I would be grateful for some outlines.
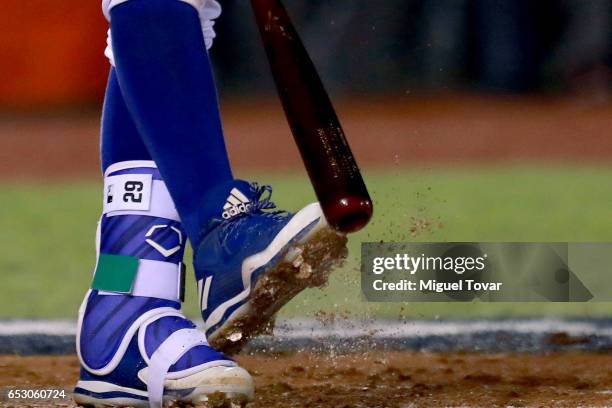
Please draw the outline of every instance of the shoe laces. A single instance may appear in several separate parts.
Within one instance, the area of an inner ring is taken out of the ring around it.
[[[238,215],[241,216],[251,213],[261,213],[267,216],[276,216],[287,213],[286,211],[280,210],[274,210],[277,208],[276,204],[271,201],[272,191],[272,187],[269,185],[260,185],[254,181],[250,186],[254,197],[254,201],[251,206],[249,211],[243,214]],[[263,211],[265,210],[273,210],[275,211]]]
[[[286,216],[289,212],[282,210],[277,210],[276,204],[271,200],[272,188],[270,185],[260,185],[254,181],[250,184],[251,196],[253,197],[251,204],[246,212],[240,213],[235,215],[229,219],[214,218],[212,221],[213,226],[221,224],[231,229],[231,226],[235,226],[240,223],[241,219],[253,214],[257,214],[261,216],[276,218]]]
[[[236,215],[228,220],[219,218],[214,218],[211,222],[211,227],[219,227],[223,230],[221,244],[225,248],[228,239],[232,234],[235,229],[241,228],[242,224],[246,221],[248,216],[254,214],[275,219],[279,219],[286,216],[289,212],[282,210],[277,210],[276,204],[271,200],[272,188],[270,185],[260,185],[253,181],[250,185],[251,192],[253,199],[248,211]]]

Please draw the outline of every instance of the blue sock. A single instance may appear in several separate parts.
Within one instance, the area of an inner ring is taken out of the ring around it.
[[[114,7],[111,11],[113,49],[119,84],[126,103],[147,148],[157,165],[168,187],[192,245],[196,246],[202,230],[212,216],[218,213],[220,202],[226,198],[216,198],[234,182],[225,145],[212,69],[205,47],[199,16],[195,8],[187,3],[175,0],[131,0]]]
[[[117,79],[115,70],[111,69],[107,86],[102,117],[101,140],[101,159],[103,172],[111,165],[119,162],[139,160],[152,160],[150,155],[141,138],[123,100]]]
[[[104,190],[103,211],[98,230],[98,260],[92,288],[105,291],[128,293],[133,295],[163,299],[178,302],[181,297],[182,262],[185,245],[185,234],[173,202],[161,176],[153,161],[128,110],[118,83],[115,70],[111,69],[103,109],[101,141],[101,158],[104,175]],[[109,282],[125,286],[121,288],[109,286]],[[117,271],[121,272],[121,280],[114,275]]]

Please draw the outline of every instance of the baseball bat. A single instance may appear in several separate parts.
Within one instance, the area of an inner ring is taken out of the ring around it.
[[[316,194],[328,223],[335,229],[344,233],[354,232],[364,227],[370,220],[373,210],[372,202],[362,177],[333,106],[314,65],[305,48],[286,10],[280,0],[250,0],[280,98],[290,127]]]

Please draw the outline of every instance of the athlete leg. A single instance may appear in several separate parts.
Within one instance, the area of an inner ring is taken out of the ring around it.
[[[111,165],[115,163],[129,161],[151,161],[152,159],[138,132],[138,131],[125,105],[119,86],[114,68],[112,68],[110,72],[103,109],[101,132],[101,160],[103,173]]]
[[[194,250],[194,265],[199,288],[201,307],[207,334],[212,344],[235,352],[254,334],[262,330],[280,307],[305,287],[323,284],[332,265],[345,254],[344,245],[346,240],[329,229],[318,204],[309,205],[295,214],[274,210],[275,206],[270,200],[271,188],[233,178],[224,142],[214,79],[202,29],[202,14],[194,1],[170,0],[130,0],[117,5],[110,10],[112,30],[112,48],[119,84],[128,109],[167,185]]]
[[[191,241],[196,246],[203,227],[213,215],[219,202],[225,199],[224,192],[233,181],[232,173],[225,145],[212,69],[206,49],[201,18],[197,8],[191,4],[177,0],[131,0],[113,7],[110,12],[112,29],[112,46],[119,82],[129,110],[141,132],[144,141],[166,181]]]
[[[237,366],[235,362],[210,348],[205,337],[181,312],[183,272],[182,261],[186,237],[173,203],[158,170],[153,162],[125,105],[114,70],[111,70],[103,112],[101,157],[104,171],[104,191],[103,212],[98,229],[97,246],[97,263],[91,290],[87,293],[80,310],[77,348],[82,370],[73,396],[78,404],[96,406],[145,406],[160,407],[164,401],[195,404],[207,400],[211,393],[224,393],[228,399],[243,401],[251,397],[253,390],[252,380],[246,371]]]

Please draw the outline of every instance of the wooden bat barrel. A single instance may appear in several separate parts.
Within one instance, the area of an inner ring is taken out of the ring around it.
[[[328,222],[335,229],[344,233],[354,232],[364,227],[370,220],[373,210],[372,202],[339,120],[315,67],[304,46],[285,8],[279,0],[251,0],[252,6],[277,88],[286,116],[315,192]]]

